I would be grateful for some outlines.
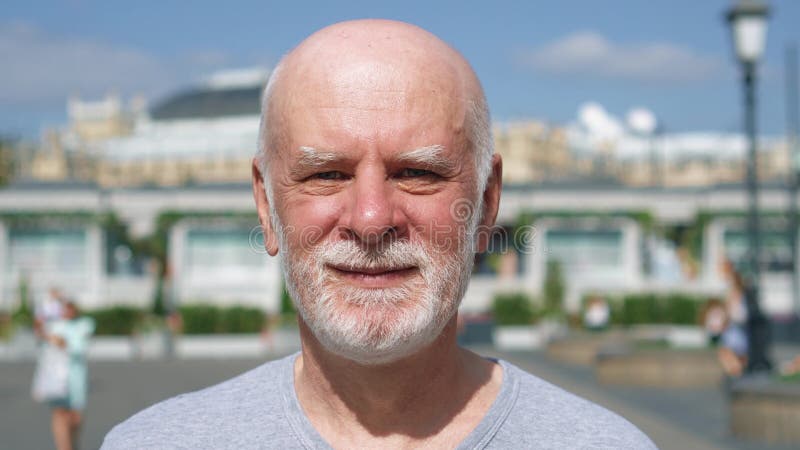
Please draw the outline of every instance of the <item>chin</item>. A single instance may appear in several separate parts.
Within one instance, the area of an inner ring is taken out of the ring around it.
[[[300,308],[303,319],[321,345],[329,352],[362,365],[383,365],[392,363],[413,355],[428,346],[436,340],[457,309],[457,302],[443,300],[428,293],[416,296],[406,288],[398,289],[381,289],[331,290],[314,304],[313,314],[306,314],[306,308]]]
[[[384,340],[377,342],[358,342],[329,339],[322,333],[316,336],[326,350],[340,357],[365,366],[376,366],[392,364],[414,355],[434,342],[441,333],[443,326],[430,329],[407,338],[394,341],[389,344]]]

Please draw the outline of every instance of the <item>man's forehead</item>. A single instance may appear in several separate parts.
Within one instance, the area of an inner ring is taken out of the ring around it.
[[[403,70],[389,63],[372,61],[359,61],[339,68],[321,76],[298,77],[286,86],[286,96],[280,107],[290,145],[323,148],[333,145],[360,145],[366,142],[377,142],[402,151],[435,144],[449,145],[458,140],[464,129],[467,107],[467,103],[454,79],[434,75],[424,70],[416,71]]]
[[[292,104],[297,100],[309,100],[316,91],[324,97],[331,91],[358,102],[366,92],[374,96],[377,92],[408,91],[414,89],[425,91],[432,96],[467,97],[467,79],[475,78],[467,62],[453,49],[435,36],[413,25],[393,21],[375,20],[362,20],[336,24],[319,31],[308,38],[283,59],[279,83],[291,93],[287,98]],[[380,101],[372,97],[371,102]]]
[[[389,54],[374,55],[364,54],[360,55],[344,55],[327,62],[320,59],[306,59],[290,66],[282,73],[281,90],[285,92],[281,102],[283,110],[291,113],[305,107],[349,107],[357,109],[378,111],[417,107],[448,111],[459,110],[467,97],[460,74],[448,61],[429,58],[395,57]]]

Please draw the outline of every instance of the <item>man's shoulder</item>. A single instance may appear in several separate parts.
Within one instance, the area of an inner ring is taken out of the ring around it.
[[[513,406],[502,430],[494,439],[502,442],[507,439],[526,448],[541,447],[542,442],[549,442],[548,447],[557,448],[574,448],[579,447],[633,449],[652,449],[656,448],[650,439],[634,425],[619,415],[550,383],[510,363],[502,362],[516,386],[511,387],[517,390]]]
[[[228,447],[236,438],[251,434],[255,430],[274,432],[274,428],[280,426],[283,415],[282,390],[287,383],[284,379],[286,365],[295,359],[292,355],[283,359],[272,361],[221,383],[201,390],[176,396],[142,410],[116,426],[105,436],[102,449],[165,448],[213,448]],[[225,443],[218,446],[214,442]]]

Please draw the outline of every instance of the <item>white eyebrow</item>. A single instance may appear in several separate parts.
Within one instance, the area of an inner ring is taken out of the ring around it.
[[[454,163],[444,156],[445,147],[441,145],[433,145],[416,149],[403,153],[397,157],[397,161],[406,164],[420,164],[444,169],[451,168],[456,165]]]
[[[420,165],[439,171],[447,172],[452,170],[458,165],[444,156],[445,147],[441,145],[432,145],[412,150],[399,154],[395,159],[399,164]],[[295,168],[291,170],[299,175],[303,174],[305,169],[323,167],[331,163],[345,159],[342,154],[331,151],[323,151],[307,146],[300,146],[299,149],[302,154],[298,160]]]
[[[339,156],[334,152],[322,151],[306,146],[301,146],[299,149],[302,155],[298,162],[299,165],[307,167],[319,167],[336,160]]]

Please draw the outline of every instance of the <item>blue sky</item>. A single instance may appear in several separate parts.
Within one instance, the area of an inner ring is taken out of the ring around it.
[[[311,32],[331,23],[354,18],[377,17],[404,20],[424,27],[459,49],[469,59],[483,82],[495,120],[538,118],[559,124],[573,121],[581,104],[595,100],[618,117],[634,107],[651,108],[666,131],[718,130],[731,132],[740,129],[742,107],[738,68],[733,60],[729,32],[721,17],[730,0],[681,0],[415,1],[225,1],[65,1],[41,2],[5,0],[0,15],[0,133],[35,137],[42,127],[64,123],[66,97],[72,92],[93,99],[112,89],[126,96],[142,92],[152,101],[215,70],[259,65],[267,67]],[[786,43],[800,43],[800,0],[773,0],[767,52],[760,87],[760,127],[767,134],[782,134],[786,127],[783,65]]]

